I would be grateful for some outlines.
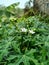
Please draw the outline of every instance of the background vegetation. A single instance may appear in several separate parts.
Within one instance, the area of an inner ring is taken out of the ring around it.
[[[49,65],[49,23],[48,25],[49,21],[49,16],[45,15],[42,15],[38,13],[38,16],[36,13],[30,5],[30,2],[29,5],[30,6],[28,9],[28,6],[27,8],[28,4],[27,5],[25,8],[26,9],[21,9],[16,6],[20,3],[15,3],[7,7],[4,6],[0,6],[0,65]]]

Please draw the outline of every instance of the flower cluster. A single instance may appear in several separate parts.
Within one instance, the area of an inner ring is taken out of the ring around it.
[[[27,32],[27,30],[30,34],[34,34],[36,33],[32,30],[29,30],[29,31],[25,28],[21,28],[22,33],[23,32]]]
[[[29,30],[29,33],[34,34],[35,32],[33,30]]]
[[[23,32],[27,32],[27,29],[25,28],[21,28],[22,33]]]

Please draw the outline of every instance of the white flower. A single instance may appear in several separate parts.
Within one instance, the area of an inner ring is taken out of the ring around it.
[[[22,33],[23,32],[27,32],[27,29],[25,28],[21,28]]]
[[[35,32],[33,30],[29,30],[29,33],[34,34]]]

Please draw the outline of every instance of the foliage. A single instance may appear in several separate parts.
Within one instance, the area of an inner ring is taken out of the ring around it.
[[[13,18],[9,18],[4,16],[3,19],[1,16],[0,21],[0,65],[49,65],[49,25],[48,25],[44,22],[39,21],[39,17],[33,16],[34,17],[24,18],[23,17],[18,19],[16,18],[17,19]]]
[[[24,16],[27,17],[35,15],[34,8],[33,10],[34,4],[33,5],[34,1],[32,0],[30,0],[26,2],[25,5],[24,12]]]
[[[12,4],[11,5],[7,7],[3,6],[0,6],[0,16],[4,16],[11,17],[12,16],[17,17],[21,17],[23,13],[23,9],[22,9],[18,7],[19,3],[20,2]]]

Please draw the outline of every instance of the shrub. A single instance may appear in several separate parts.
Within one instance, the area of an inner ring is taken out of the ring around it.
[[[1,20],[0,25],[0,65],[49,65],[49,27],[46,23],[39,21],[39,19],[34,16],[35,17],[30,17],[26,19],[26,18],[15,19],[17,20],[15,22],[10,20],[8,17],[3,23]]]

